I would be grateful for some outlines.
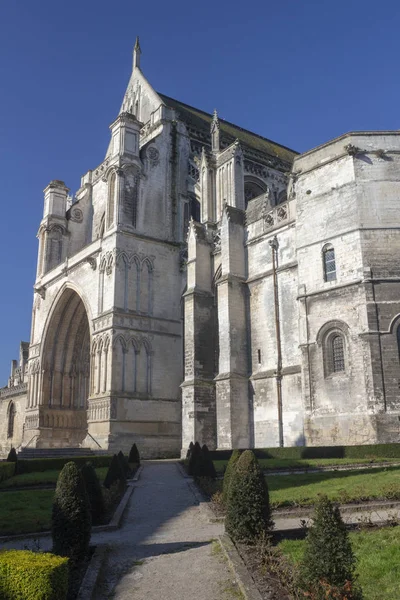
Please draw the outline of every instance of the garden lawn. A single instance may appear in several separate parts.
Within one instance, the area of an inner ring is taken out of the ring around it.
[[[28,490],[24,491],[16,491],[0,493],[0,535],[8,535],[21,533],[36,532],[50,529],[51,519],[51,511],[54,493],[54,490]]]
[[[400,527],[372,530],[349,533],[354,552],[358,560],[357,570],[364,595],[364,600],[399,600],[400,596]],[[301,560],[304,548],[304,540],[284,540],[279,545],[280,549],[294,562]]]
[[[373,499],[393,499],[400,500],[400,466],[360,471],[348,471],[287,475],[268,475],[266,479],[269,487],[271,504],[273,508],[289,506],[305,506],[314,504],[319,495],[326,494],[333,502],[348,503]]]
[[[55,486],[57,481],[60,470],[47,470],[49,471],[27,473],[16,475],[0,483],[0,489],[5,488],[15,488],[27,486],[52,485]],[[108,470],[108,467],[104,467],[95,469],[101,483],[104,479]]]
[[[347,458],[339,459],[335,458],[327,459],[283,459],[266,458],[257,460],[259,463],[263,470],[270,469],[284,470],[287,469],[302,469],[335,466],[342,466],[358,464],[389,463],[400,463],[400,458],[395,459],[391,458],[369,458],[365,459]],[[213,460],[217,472],[222,474],[224,471],[228,462],[227,460]]]

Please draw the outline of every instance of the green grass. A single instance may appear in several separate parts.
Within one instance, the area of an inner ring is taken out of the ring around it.
[[[0,483],[0,488],[16,488],[25,486],[50,485],[54,485],[55,487],[60,470],[47,470],[49,471],[26,473],[17,475]],[[95,469],[100,481],[103,481],[108,469],[107,467],[103,467]]]
[[[45,472],[30,473],[18,475],[2,483],[0,487],[10,487],[15,488],[15,491],[0,492],[0,535],[21,534],[49,530],[51,525],[51,519],[52,505],[54,494],[54,489],[46,489],[18,490],[18,486],[23,486],[36,485],[46,483],[55,485],[59,471],[47,471]],[[108,469],[108,467],[95,469],[100,481],[103,481]]]
[[[0,535],[5,535],[41,531],[50,529],[51,509],[54,494],[54,490],[38,490],[28,491],[13,491],[0,494]]]
[[[275,469],[280,470],[300,468],[301,469],[331,466],[342,466],[358,464],[386,463],[399,463],[400,459],[386,458],[370,458],[364,459],[352,458],[334,459],[336,458],[326,459],[275,459],[258,459],[260,466],[264,469]],[[214,460],[213,462],[218,473],[223,473],[228,462],[227,460]]]
[[[333,501],[344,503],[374,499],[400,499],[400,466],[390,468],[379,468],[372,470],[331,472],[291,475],[270,475],[266,477],[270,493],[270,498],[273,508],[288,506],[303,506],[312,505],[320,494],[325,494]]]
[[[400,527],[349,533],[354,552],[358,560],[357,570],[359,577],[359,581],[363,589],[365,600],[398,600],[400,596]],[[280,549],[294,562],[300,561],[302,557],[304,548],[304,540],[284,540],[279,545]]]

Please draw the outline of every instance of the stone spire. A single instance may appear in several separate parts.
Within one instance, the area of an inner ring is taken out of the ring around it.
[[[220,125],[218,115],[216,110],[214,110],[213,119],[211,125],[211,133],[212,151],[217,153],[220,149]]]
[[[140,57],[142,52],[140,46],[139,40],[139,36],[137,36],[133,52],[133,68],[137,67],[138,68],[140,69]]]

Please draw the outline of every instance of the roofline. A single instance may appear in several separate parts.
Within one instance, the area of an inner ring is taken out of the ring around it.
[[[300,155],[300,153],[290,148],[272,140],[264,137],[252,131],[243,128],[237,125],[222,118],[218,114],[218,119],[222,122],[232,126],[244,132],[255,136],[263,140],[276,145],[289,151],[297,155]],[[181,104],[186,107],[197,111],[213,119],[213,115],[193,106],[187,104],[179,100],[177,100],[158,91],[157,94],[165,97],[166,98],[170,99],[179,104]]]
[[[298,155],[295,159],[296,160],[309,155],[322,149],[343,139],[347,138],[351,136],[360,136],[383,135],[400,135],[400,130],[384,130],[382,131],[377,130],[373,131],[351,131],[343,134],[326,142],[315,147],[305,152]]]

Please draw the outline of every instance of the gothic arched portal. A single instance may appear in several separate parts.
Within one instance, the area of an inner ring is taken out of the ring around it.
[[[86,417],[87,401],[89,396],[90,364],[90,334],[88,316],[82,300],[78,294],[72,289],[66,289],[59,300],[50,320],[43,346],[42,363],[42,385],[40,403],[48,412],[57,413],[55,421],[51,419],[44,422],[54,422],[55,427],[64,428],[67,421],[73,429],[86,429],[87,425]],[[67,419],[61,418],[61,411],[66,415],[71,411],[71,417]]]

